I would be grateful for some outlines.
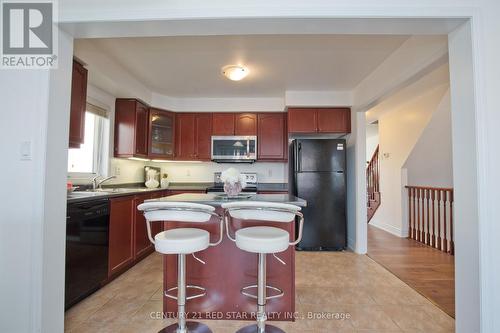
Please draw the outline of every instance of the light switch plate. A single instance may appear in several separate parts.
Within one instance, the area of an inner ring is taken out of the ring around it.
[[[29,161],[27,160],[32,160],[31,141],[22,141],[20,145],[20,160]]]

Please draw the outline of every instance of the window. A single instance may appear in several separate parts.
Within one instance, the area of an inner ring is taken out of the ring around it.
[[[87,110],[85,114],[85,124],[84,143],[78,148],[70,148],[68,151],[68,173],[91,174],[96,174],[105,175],[107,172],[107,158],[109,138],[109,121],[107,117],[107,113],[104,109],[96,107],[87,103]]]

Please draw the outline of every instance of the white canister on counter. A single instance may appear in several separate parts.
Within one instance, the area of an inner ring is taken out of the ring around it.
[[[163,174],[160,182],[160,187],[163,188],[168,188],[169,185],[168,174],[164,173],[166,174]]]

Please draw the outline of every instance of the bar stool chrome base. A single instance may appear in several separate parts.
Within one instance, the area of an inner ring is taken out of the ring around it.
[[[206,325],[202,323],[190,321],[189,321],[187,322],[186,323],[186,329],[185,333],[213,333],[211,329]],[[180,333],[178,330],[178,323],[175,323],[164,328],[157,333]]]
[[[257,324],[253,324],[242,328],[237,331],[236,333],[262,333],[260,332],[259,332]],[[286,332],[279,328],[275,326],[266,324],[264,333],[286,333]]]

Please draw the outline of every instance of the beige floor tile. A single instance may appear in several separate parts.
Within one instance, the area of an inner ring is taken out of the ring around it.
[[[447,329],[453,331],[455,330],[455,320],[443,311],[436,306],[430,302],[426,303],[428,304],[423,305],[423,310],[438,324],[445,329]]]
[[[424,310],[424,306],[418,305],[384,305],[382,307],[385,313],[403,330],[413,330],[423,332],[432,332],[434,333],[447,332],[451,329],[442,326],[435,320]]]
[[[421,332],[425,329],[432,333],[453,332],[454,321],[431,303],[368,257],[346,252],[298,252],[296,256],[296,307],[299,317],[295,322],[268,322],[290,333],[352,333],[357,332],[372,333]],[[175,322],[175,319],[161,319],[162,305],[162,257],[155,253],[91,296],[65,313],[65,331],[72,333],[104,333],[108,332],[139,333],[157,332],[161,329]],[[204,320],[214,333],[224,333],[235,332],[240,328],[253,323],[249,321],[236,321]],[[416,309],[419,314],[416,321],[410,316]],[[322,315],[331,315],[331,319],[325,319]],[[151,317],[160,312],[157,320]],[[314,314],[317,318],[311,319]]]
[[[355,329],[360,330],[380,330],[387,331],[396,330],[400,329],[392,319],[383,310],[381,306],[375,305],[352,305],[347,307],[346,312],[351,315],[350,320]]]
[[[93,315],[89,317],[87,321],[91,321],[103,323],[107,322],[111,319],[117,322],[126,322],[146,303],[146,299],[142,301],[137,299],[126,300],[114,298],[107,303],[99,309]]]
[[[420,305],[424,304],[428,301],[422,296],[410,287],[406,285],[402,286],[396,286],[388,288],[371,288],[368,292],[377,304],[382,305],[398,304],[409,305]]]

